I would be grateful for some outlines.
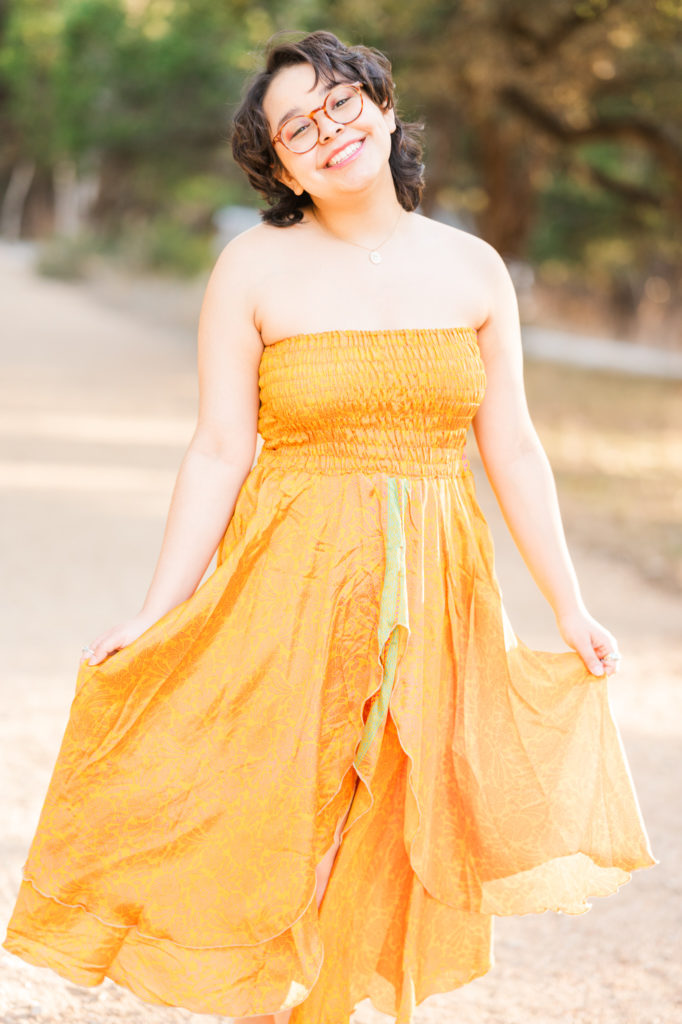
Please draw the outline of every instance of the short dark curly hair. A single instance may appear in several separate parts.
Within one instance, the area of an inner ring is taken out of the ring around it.
[[[248,82],[240,105],[233,117],[231,140],[233,158],[246,174],[251,185],[267,199],[268,207],[260,212],[264,222],[278,226],[288,226],[302,221],[304,208],[310,205],[311,199],[307,191],[298,196],[274,176],[283,167],[270,140],[271,130],[263,110],[263,98],[274,76],[283,68],[303,63],[311,64],[315,72],[315,85],[320,79],[329,85],[338,80],[361,81],[370,99],[382,108],[395,107],[391,63],[380,50],[360,45],[348,47],[329,31],[315,31],[296,42],[278,40],[278,36],[271,37],[265,49],[265,68]],[[421,138],[422,124],[402,122],[396,113],[396,128],[393,132],[389,162],[398,200],[406,210],[413,211],[419,204],[424,187]]]

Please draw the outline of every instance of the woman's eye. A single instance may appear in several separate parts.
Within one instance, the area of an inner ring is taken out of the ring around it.
[[[311,124],[299,124],[299,126],[289,133],[289,138],[292,139],[296,137],[300,137],[304,133],[309,130]]]

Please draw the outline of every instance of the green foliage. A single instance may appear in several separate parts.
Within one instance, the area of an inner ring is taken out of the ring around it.
[[[54,68],[58,58],[63,20],[62,12],[53,5],[37,0],[26,0],[20,5],[15,1],[7,13],[0,51],[0,94],[5,93],[7,106],[3,116],[5,145],[16,135],[21,156],[37,160],[47,167],[56,156],[54,125],[58,115],[54,86]]]
[[[117,233],[109,236],[103,249],[110,260],[121,265],[128,271],[153,271],[183,278],[192,277],[211,266],[214,256],[212,232],[194,230],[166,216],[140,220],[128,220]]]
[[[210,267],[215,257],[212,232],[204,230],[198,231],[166,216],[140,221],[128,220],[115,233],[105,234],[89,231],[84,232],[74,238],[55,235],[41,242],[35,268],[44,276],[73,281],[86,278],[96,261],[103,258],[110,263],[119,265],[128,272],[142,272],[151,271],[181,278],[190,278]]]
[[[55,235],[41,243],[35,265],[38,272],[44,276],[70,281],[80,280],[86,277],[89,263],[93,253],[102,249],[102,241],[90,233],[84,233],[74,238]]]
[[[564,262],[577,266],[583,264],[586,247],[595,236],[606,238],[621,235],[619,220],[619,204],[615,198],[602,190],[579,181],[570,173],[555,173],[540,193],[534,223],[529,242],[529,256],[532,262],[539,263],[555,259],[558,253]]]
[[[229,120],[247,75],[260,66],[263,43],[275,32],[329,28],[347,42],[377,46],[392,57],[400,111],[405,118],[426,120],[427,188],[424,204],[426,213],[442,208],[461,215],[506,255],[577,266],[616,251],[615,242],[626,238],[629,256],[644,272],[653,260],[671,267],[682,263],[682,2],[673,0],[425,0],[411,6],[397,0],[276,0],[141,0],[8,0],[0,53],[0,172],[6,181],[14,162],[33,159],[48,172],[62,158],[99,177],[100,188],[91,223],[110,236],[147,217],[152,223],[144,239],[136,227],[136,250],[158,265],[197,266],[214,210],[233,201],[257,203],[229,158]],[[193,256],[192,232],[200,238]]]
[[[138,159],[170,158],[178,164],[193,164],[195,154],[213,146],[225,124],[225,96],[234,83],[223,40],[226,28],[220,6],[176,4],[168,8],[166,19],[160,19],[157,4],[142,9],[147,16],[133,22],[125,15],[119,0],[73,0],[63,31],[63,59],[58,70],[57,85],[65,127],[64,144],[71,152],[81,153],[90,148],[113,148],[134,154]]]

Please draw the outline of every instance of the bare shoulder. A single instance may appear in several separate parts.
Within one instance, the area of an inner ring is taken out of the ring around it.
[[[478,272],[483,270],[500,274],[506,273],[506,266],[500,254],[491,244],[471,232],[428,217],[420,217],[423,224],[423,230],[431,236],[431,241],[438,245],[442,252],[458,263],[470,266]]]
[[[515,293],[507,267],[502,257],[491,244],[469,231],[428,218],[420,216],[417,222],[421,238],[422,259],[430,262],[441,280],[448,280],[448,286],[456,290],[463,308],[468,310],[471,322],[481,327],[492,317],[501,311],[503,316],[508,316],[515,300]]]
[[[232,271],[241,271],[245,275],[251,275],[254,269],[262,265],[264,260],[268,259],[273,250],[279,250],[283,242],[283,237],[287,232],[283,229],[264,223],[260,223],[251,227],[232,238],[222,249],[216,262],[215,268],[221,273]]]
[[[469,232],[440,222],[430,221],[429,227],[434,241],[438,239],[441,256],[459,280],[464,279],[478,311],[478,343],[485,361],[503,350],[513,354],[516,359],[520,352],[520,327],[518,301],[513,281],[505,260],[495,247],[483,239]]]
[[[256,321],[259,287],[263,278],[268,251],[272,248],[278,229],[259,224],[237,235],[222,248],[210,273],[200,314],[199,335],[203,349],[214,343],[222,347],[228,342],[231,350],[243,352],[248,359],[259,357],[263,349]]]
[[[212,268],[207,287],[207,296],[226,310],[240,308],[253,320],[263,282],[267,280],[272,264],[282,257],[283,229],[262,223],[250,228],[235,236],[222,248]]]

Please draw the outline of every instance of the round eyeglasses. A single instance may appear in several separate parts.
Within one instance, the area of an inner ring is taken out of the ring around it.
[[[320,132],[319,126],[313,115],[322,110],[328,118],[337,123],[346,124],[358,118],[363,108],[362,83],[341,83],[333,87],[327,95],[322,105],[314,109],[307,115],[298,115],[290,118],[283,123],[272,140],[273,146],[278,140],[291,152],[301,154],[310,151],[319,142]]]

